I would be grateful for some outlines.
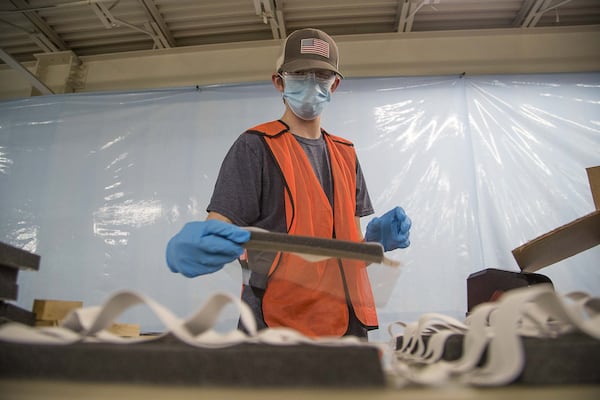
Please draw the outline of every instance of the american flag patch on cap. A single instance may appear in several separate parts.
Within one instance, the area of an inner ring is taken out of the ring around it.
[[[300,54],[315,54],[320,55],[324,57],[329,58],[329,43],[323,40],[314,38],[307,39],[302,39],[301,41]]]

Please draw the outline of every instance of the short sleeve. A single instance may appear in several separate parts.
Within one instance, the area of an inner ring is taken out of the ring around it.
[[[356,167],[357,171],[356,184],[356,211],[355,216],[362,217],[370,215],[374,213],[374,211],[370,197],[368,191],[365,179],[358,159],[357,158]]]
[[[241,226],[250,225],[257,220],[260,214],[260,204],[262,181],[262,165],[263,155],[258,153],[264,153],[263,146],[255,135],[242,134],[233,144],[226,155],[222,163],[207,211],[217,212],[227,217],[234,223]]]

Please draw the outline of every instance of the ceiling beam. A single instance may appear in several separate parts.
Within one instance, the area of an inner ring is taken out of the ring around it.
[[[150,26],[152,30],[160,39],[163,44],[165,48],[175,47],[175,41],[162,15],[153,0],[139,0],[150,20]]]
[[[572,1],[573,0],[567,0],[557,1],[559,2],[554,4],[553,0],[535,0],[535,1],[529,10],[521,25],[524,28],[531,28],[535,27],[543,15],[547,12],[557,8]],[[527,3],[524,7],[528,5]]]
[[[41,49],[46,53],[51,53],[60,51],[52,41],[45,35],[41,33],[31,33],[27,36]]]
[[[69,49],[67,45],[60,37],[53,28],[52,28],[40,17],[36,11],[22,11],[22,14],[28,19],[35,29],[34,37],[30,36],[31,39],[45,52],[65,51]],[[10,3],[18,9],[27,9],[30,5],[24,0],[9,0]]]
[[[116,24],[113,19],[113,16],[105,5],[101,3],[91,3],[90,6],[92,10],[100,20],[103,25],[106,29],[111,29],[116,26]]]
[[[287,36],[282,8],[279,0],[253,0],[256,14],[262,18],[264,23],[270,25],[274,40],[275,39],[282,39]]]
[[[281,5],[282,0],[274,0],[275,10],[275,18],[277,23],[277,27],[279,32],[279,38],[283,38],[287,37],[286,27],[285,26],[285,22],[282,3]]]
[[[397,16],[396,29],[397,32],[404,32],[406,25],[406,20],[410,10],[411,4],[411,0],[400,0],[398,6]]]
[[[401,0],[401,4],[399,4],[399,12],[397,18],[397,32],[411,32],[414,18],[417,13],[422,7],[426,5],[439,4],[442,0]]]
[[[521,7],[513,21],[512,24],[515,27],[522,26],[528,14],[532,8],[533,4],[538,0],[526,0],[522,3]]]
[[[529,26],[530,28],[535,27],[541,18],[544,13],[545,13],[547,8],[551,5],[552,1],[553,0],[545,0],[541,8],[535,15],[531,21]]]
[[[89,5],[93,11],[100,20],[106,29],[110,29],[123,26],[147,35],[154,41],[155,48],[162,49],[175,47],[174,44],[173,39],[168,30],[163,30],[152,14],[150,10],[145,8],[147,6],[152,7],[149,2],[145,2],[143,5],[150,20],[144,23],[143,28],[130,23],[115,17],[109,9],[103,3],[91,3]],[[154,7],[161,23],[166,27],[166,25],[155,6]]]
[[[9,54],[5,52],[1,47],[0,50],[0,59],[13,69],[17,71],[23,75],[30,83],[34,87],[43,95],[50,95],[55,93],[47,86],[36,76],[16,60]]]

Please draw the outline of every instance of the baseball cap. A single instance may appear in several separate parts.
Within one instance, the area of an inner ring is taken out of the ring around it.
[[[343,77],[338,68],[339,61],[337,45],[331,37],[321,30],[310,28],[295,31],[288,36],[285,40],[282,53],[277,63],[277,72],[294,72],[302,70],[315,69],[319,69],[330,70]]]

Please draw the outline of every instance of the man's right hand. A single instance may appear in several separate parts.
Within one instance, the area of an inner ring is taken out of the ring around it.
[[[242,245],[250,239],[250,232],[232,224],[213,219],[205,221],[188,222],[169,242],[166,251],[166,260],[171,271],[180,273],[187,277],[194,277],[218,271],[226,264],[233,261],[244,253]]]

